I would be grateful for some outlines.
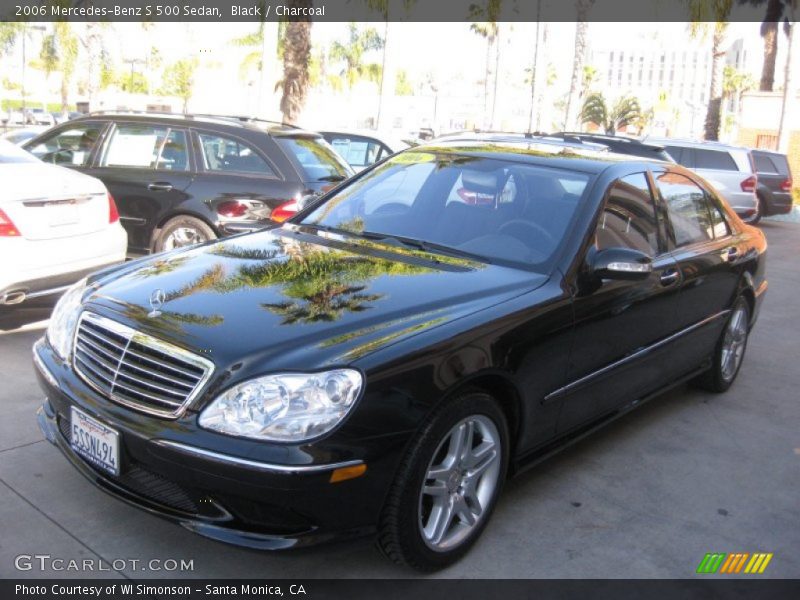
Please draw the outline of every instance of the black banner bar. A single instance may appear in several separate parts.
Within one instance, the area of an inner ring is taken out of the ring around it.
[[[800,580],[738,579],[638,580],[473,580],[432,579],[360,580],[343,579],[335,580],[138,580],[39,580],[3,580],[0,584],[0,599],[54,600],[117,599],[138,600],[153,599],[210,600],[233,598],[248,600],[265,600],[273,598],[308,600],[349,599],[412,600],[443,599],[463,600],[520,599],[553,600],[608,598],[618,600],[629,598],[698,600],[725,599],[759,600],[764,599],[776,600],[800,597]]]
[[[204,22],[242,22],[308,20],[315,22],[359,22],[382,21],[429,22],[476,22],[493,20],[501,22],[574,21],[578,19],[600,22],[685,22],[693,19],[686,0],[570,0],[269,0],[0,0],[0,21],[35,21]],[[694,15],[698,20],[763,21],[766,8],[754,2],[732,1],[729,13],[722,19],[714,14],[715,7],[726,3],[709,2],[695,4],[708,9]],[[579,6],[588,9],[579,13]]]

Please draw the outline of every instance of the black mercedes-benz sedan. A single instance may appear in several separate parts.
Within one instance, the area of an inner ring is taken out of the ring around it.
[[[320,198],[279,227],[144,258],[96,274],[67,291],[54,311],[47,334],[34,346],[34,361],[46,399],[37,416],[43,432],[79,471],[110,494],[210,538],[262,549],[288,548],[345,536],[372,534],[389,558],[425,570],[443,567],[466,553],[487,524],[506,479],[666,389],[689,379],[713,392],[724,392],[735,380],[765,291],[765,237],[743,222],[702,178],[677,165],[524,140],[501,142],[441,142],[404,151],[377,164]]]

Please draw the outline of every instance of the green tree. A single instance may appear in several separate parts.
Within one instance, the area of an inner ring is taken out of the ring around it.
[[[723,75],[725,51],[724,46],[726,33],[729,25],[728,20],[734,0],[686,0],[688,4],[689,15],[691,21],[690,32],[693,37],[706,37],[710,30],[712,38],[711,53],[711,75],[709,85],[709,98],[705,123],[705,140],[718,141],[721,124],[721,114],[723,91]]]
[[[753,89],[755,86],[755,82],[752,76],[748,73],[738,70],[732,66],[728,65],[724,67],[723,76],[723,94],[725,98],[730,98],[734,99],[735,105],[738,107],[740,103],[742,94],[746,91]]]
[[[404,69],[400,69],[396,72],[395,83],[395,93],[400,96],[408,96],[413,95],[413,87],[408,77],[407,73]]]
[[[183,103],[182,109],[185,114],[188,109],[188,103],[193,94],[195,81],[194,78],[198,63],[196,59],[182,59],[170,65],[164,70],[162,86],[160,92],[162,94],[176,96],[182,99]]]
[[[68,22],[55,22],[51,32],[43,37],[40,58],[47,76],[54,72],[61,72],[61,97],[62,111],[67,112],[70,106],[69,97],[70,88],[78,56],[78,39],[72,29],[72,25]]]
[[[347,84],[348,89],[352,89],[357,81],[364,79],[377,83],[380,81],[382,69],[380,64],[372,62],[366,63],[363,56],[371,51],[377,51],[382,49],[384,44],[383,39],[373,27],[362,30],[354,23],[349,24],[349,36],[346,42],[335,41],[331,47],[329,54],[329,58],[340,65],[340,75]]]
[[[602,94],[594,93],[588,96],[584,102],[580,117],[582,123],[592,123],[603,129],[608,135],[614,135],[617,130],[627,126],[636,124],[641,117],[641,110],[638,100],[631,96],[622,97],[610,108]]]

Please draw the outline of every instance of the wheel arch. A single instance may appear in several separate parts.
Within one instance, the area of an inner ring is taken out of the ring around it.
[[[496,400],[505,416],[509,431],[509,465],[513,464],[513,459],[516,453],[520,433],[524,430],[524,416],[522,395],[517,385],[508,373],[498,370],[476,372],[462,379],[452,385],[430,409],[434,409],[441,403],[455,396],[472,391],[480,391],[486,393]]]

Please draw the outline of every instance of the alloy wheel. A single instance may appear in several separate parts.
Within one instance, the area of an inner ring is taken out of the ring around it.
[[[497,427],[491,419],[483,415],[472,415],[460,421],[444,436],[428,466],[419,498],[419,528],[426,546],[438,552],[450,550],[467,540],[486,514],[485,507],[489,506],[498,489],[502,447]]]
[[[167,236],[164,242],[164,250],[173,250],[173,249],[197,244],[206,241],[206,238],[196,229],[188,227],[178,227]]]
[[[735,376],[741,363],[744,353],[747,337],[747,310],[744,306],[740,304],[736,308],[728,323],[723,339],[721,357],[721,375],[725,381],[731,381]]]

